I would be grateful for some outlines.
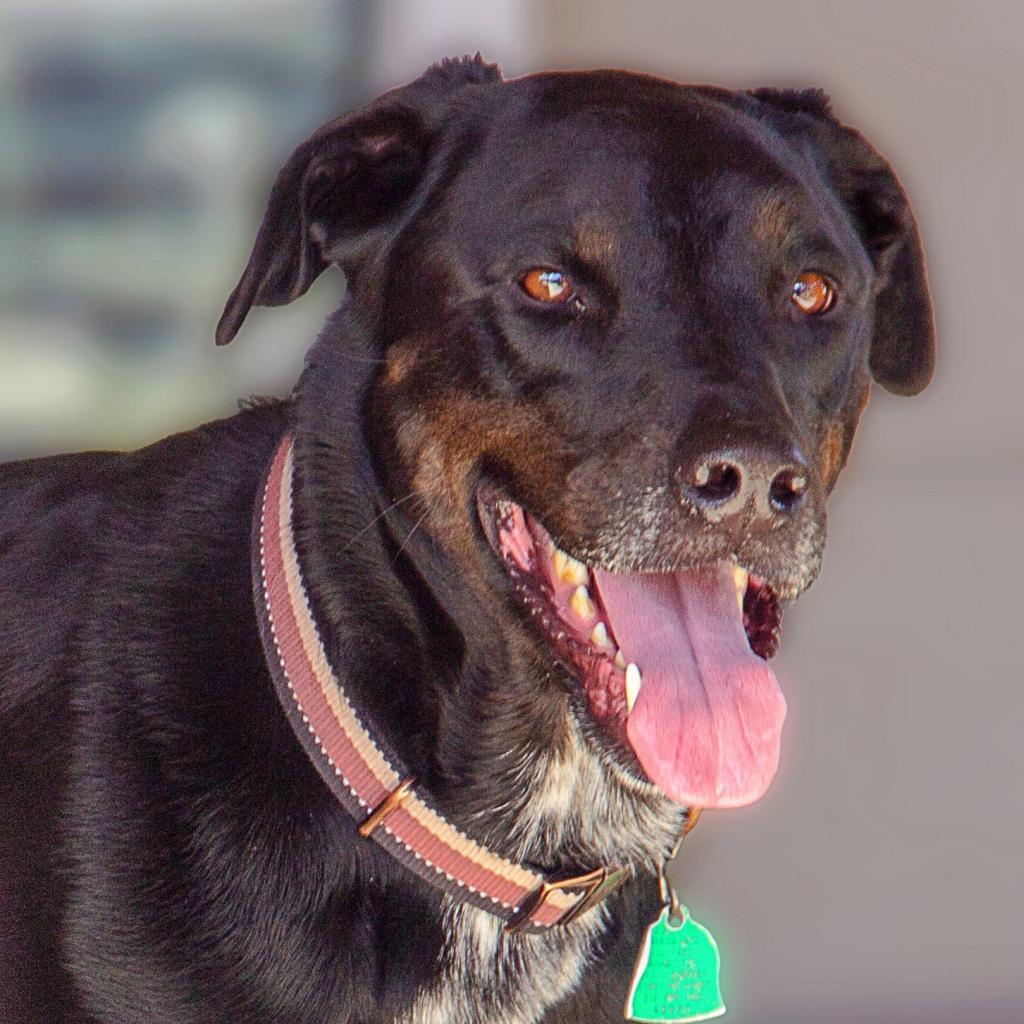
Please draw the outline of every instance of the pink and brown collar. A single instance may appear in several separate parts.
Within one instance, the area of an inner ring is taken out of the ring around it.
[[[505,919],[505,930],[541,932],[567,924],[603,899],[627,878],[627,870],[601,867],[580,876],[561,871],[549,877],[499,856],[471,839],[440,814],[395,753],[372,731],[347,696],[326,655],[303,582],[292,529],[293,445],[286,434],[275,452],[255,515],[253,554],[254,595],[266,659],[280,702],[306,753],[329,788],[359,823],[359,834],[370,838],[419,876],[441,890]]]

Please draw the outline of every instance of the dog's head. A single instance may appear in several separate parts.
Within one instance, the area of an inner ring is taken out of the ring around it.
[[[520,665],[506,695],[514,704],[516,685],[544,690],[552,720],[562,708],[623,766],[684,805],[736,806],[758,798],[774,774],[785,704],[766,659],[775,651],[781,606],[805,590],[818,572],[825,532],[825,501],[846,459],[873,378],[900,395],[921,391],[933,371],[933,329],[920,241],[906,196],[891,168],[858,133],[838,123],[819,92],[730,92],[615,71],[538,75],[509,82],[479,60],[440,64],[414,83],[320,129],[297,149],[277,179],[253,254],[217,329],[220,344],[231,340],[251,306],[291,302],[331,263],[345,271],[350,315],[367,329],[379,364],[365,396],[365,434],[384,500],[415,499],[412,520]]]

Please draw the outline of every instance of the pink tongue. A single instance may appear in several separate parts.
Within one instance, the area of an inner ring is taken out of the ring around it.
[[[696,569],[674,573],[624,575],[595,571],[596,583],[613,632],[627,662],[636,662],[642,673],[642,688],[627,721],[627,736],[646,774],[671,798],[684,806],[739,807],[762,797],[777,769],[781,731],[786,711],[785,700],[772,669],[749,649],[729,562]]]

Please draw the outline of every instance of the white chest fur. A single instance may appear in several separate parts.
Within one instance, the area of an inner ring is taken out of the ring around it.
[[[500,918],[465,903],[446,899],[444,912],[445,942],[438,981],[418,998],[400,1024],[534,1024],[546,1010],[577,988],[592,960],[606,921],[606,908],[598,906],[568,927],[545,934],[505,935]]]
[[[465,903],[446,898],[443,917],[446,939],[437,982],[419,996],[400,1024],[533,1024],[552,1006],[578,988],[597,957],[600,938],[608,922],[608,906],[599,905],[568,926],[545,934],[505,935],[501,919]],[[632,779],[596,754],[571,718],[566,741],[560,750],[524,759],[515,772],[526,798],[519,808],[512,834],[520,860],[550,861],[566,848],[587,851],[587,863],[653,868],[661,863],[682,828],[682,810],[659,795],[652,786]]]

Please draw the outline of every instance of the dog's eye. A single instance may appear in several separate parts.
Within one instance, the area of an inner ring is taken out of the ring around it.
[[[559,271],[541,268],[532,268],[521,280],[521,285],[528,295],[535,300],[548,303],[564,303],[573,297],[574,290],[571,281],[567,275]]]
[[[836,291],[834,283],[820,273],[813,271],[804,271],[794,282],[791,293],[791,301],[803,313],[809,315],[819,315],[831,308],[835,301]]]

